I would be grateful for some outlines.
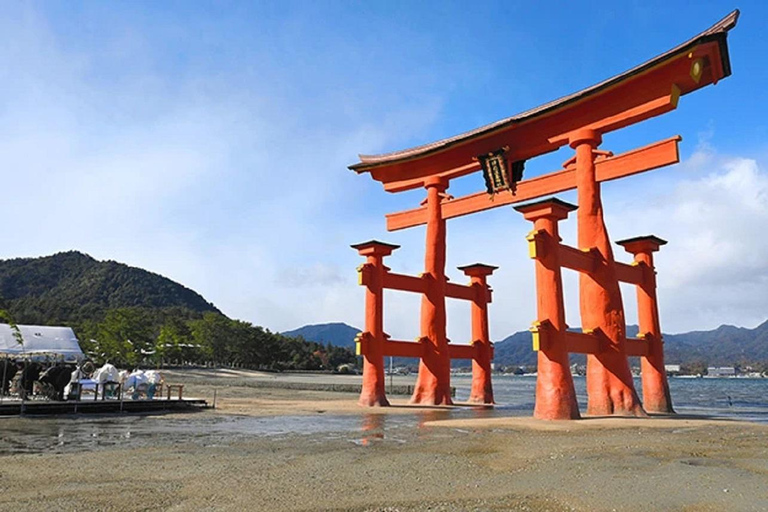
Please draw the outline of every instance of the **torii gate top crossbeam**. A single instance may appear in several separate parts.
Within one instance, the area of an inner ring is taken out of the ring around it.
[[[387,191],[394,192],[422,187],[426,178],[437,176],[450,179],[481,170],[474,157],[509,146],[508,161],[526,160],[557,149],[568,142],[568,132],[585,127],[593,127],[603,133],[624,127],[675,108],[678,97],[717,82],[731,74],[726,35],[736,24],[739,13],[737,9],[702,33],[666,52],[636,67],[593,86],[530,110],[460,135],[414,148],[381,155],[360,155],[360,162],[349,167],[359,173],[370,172],[374,180],[381,181]]]

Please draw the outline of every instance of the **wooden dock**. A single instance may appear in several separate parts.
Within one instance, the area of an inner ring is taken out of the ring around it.
[[[86,414],[143,413],[166,412],[184,412],[201,410],[209,407],[205,399],[189,398],[180,399],[154,398],[156,399],[122,400],[113,399],[103,400],[82,400],[64,401],[30,400],[23,403],[19,400],[11,400],[7,399],[0,403],[0,416],[32,416]]]

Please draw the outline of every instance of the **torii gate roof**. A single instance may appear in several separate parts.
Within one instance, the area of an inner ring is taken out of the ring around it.
[[[739,10],[734,11],[702,33],[638,66],[590,87],[524,112],[459,135],[412,148],[379,155],[359,155],[360,162],[348,168],[359,173],[370,172],[374,179],[383,183],[386,190],[393,192],[421,187],[425,177],[436,175],[452,178],[479,171],[479,165],[472,158],[504,146],[510,146],[509,160],[523,160],[555,150],[568,141],[558,135],[622,113],[664,96],[672,96],[672,109],[676,105],[677,95],[684,95],[707,85],[715,83],[731,74],[727,43],[727,32],[736,26]],[[702,58],[703,69],[697,81],[691,71],[692,62]]]

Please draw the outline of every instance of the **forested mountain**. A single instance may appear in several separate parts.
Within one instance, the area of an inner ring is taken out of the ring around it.
[[[137,307],[152,310],[172,309],[183,316],[198,317],[205,312],[221,313],[214,305],[207,302],[201,295],[169,279],[154,273],[113,261],[98,261],[87,255],[74,251],[38,258],[20,258],[0,261],[0,297],[18,324],[79,324],[84,322],[101,320],[109,309]]]
[[[85,353],[99,363],[106,361],[122,366],[193,363],[199,364],[236,365],[250,368],[273,369],[328,370],[356,361],[352,351],[272,333],[268,330],[242,321],[229,319],[198,293],[158,274],[112,261],[100,262],[85,254],[73,251],[40,258],[22,258],[0,261],[0,307],[16,324],[65,325],[73,328]]]
[[[701,362],[711,365],[741,365],[759,362],[768,363],[768,320],[762,324],[753,329],[724,325],[710,331],[698,331],[664,336],[667,359],[670,363],[685,363],[693,361]]]

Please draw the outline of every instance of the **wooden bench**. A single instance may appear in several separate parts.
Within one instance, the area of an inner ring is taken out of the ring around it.
[[[171,395],[174,390],[178,391],[178,399],[181,400],[182,398],[184,385],[182,384],[166,384],[167,392],[167,399],[169,400],[171,399]]]

